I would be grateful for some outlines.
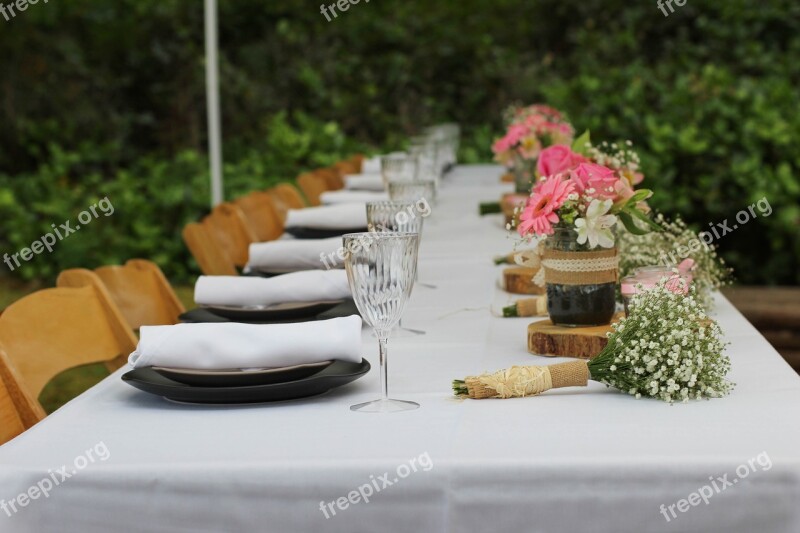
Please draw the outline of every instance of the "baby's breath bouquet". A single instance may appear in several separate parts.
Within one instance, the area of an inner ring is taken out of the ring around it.
[[[663,279],[657,286],[633,296],[629,316],[612,325],[607,346],[597,357],[588,361],[578,361],[547,366],[514,367],[491,374],[485,374],[454,381],[453,386],[456,395],[475,399],[520,397],[536,395],[552,388],[586,385],[589,379],[600,382],[636,397],[652,397],[671,403],[693,399],[721,397],[729,393],[734,385],[725,378],[730,369],[730,361],[723,353],[725,346],[719,324],[709,320],[702,306],[696,299],[693,288],[687,294],[669,287]]]
[[[697,291],[696,298],[706,309],[710,309],[712,304],[711,292],[729,283],[733,271],[726,266],[724,260],[717,254],[715,245],[703,242],[696,233],[692,231],[679,216],[670,221],[661,214],[656,214],[655,221],[664,231],[639,235],[627,232],[620,232],[618,236],[618,244],[620,252],[620,276],[624,277],[632,274],[635,268],[660,264],[676,264],[686,257],[694,259],[693,284]],[[684,250],[687,255],[679,255]]]

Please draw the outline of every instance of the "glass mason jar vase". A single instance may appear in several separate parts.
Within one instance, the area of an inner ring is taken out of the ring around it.
[[[537,159],[524,159],[517,155],[514,159],[513,167],[510,169],[514,177],[515,187],[515,192],[519,194],[530,195],[532,190],[536,167],[537,163]]]
[[[542,265],[545,270],[545,277],[548,311],[551,321],[557,325],[571,327],[597,326],[609,324],[615,312],[616,303],[615,292],[619,274],[617,248],[597,248],[590,250],[587,243],[581,245],[577,241],[577,232],[571,227],[555,227],[554,234],[545,238],[545,248]]]

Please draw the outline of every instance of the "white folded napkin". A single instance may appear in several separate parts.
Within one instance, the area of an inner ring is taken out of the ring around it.
[[[342,229],[347,230],[366,229],[367,224],[365,203],[349,203],[336,205],[315,207],[299,209],[289,209],[285,224],[285,228],[306,228],[335,230]]]
[[[356,362],[361,362],[361,331],[362,319],[356,315],[313,322],[263,325],[227,323],[182,324],[163,326],[143,326],[140,330],[140,339],[136,349],[129,357],[129,364],[136,368],[152,366],[204,370],[247,369],[284,367],[325,361],[335,359]]]
[[[329,205],[334,205],[346,203],[364,203],[372,201],[387,201],[390,199],[388,193],[384,192],[355,190],[343,190],[327,191],[320,195],[320,200],[322,204]]]
[[[362,167],[361,172],[366,174],[367,173],[379,173],[381,170],[381,156],[377,155],[368,159],[364,159],[362,162]]]
[[[350,190],[379,191],[385,191],[385,184],[380,173],[363,173],[361,174],[347,175],[344,177],[345,189]]]
[[[197,305],[214,306],[269,306],[286,303],[296,303],[343,300],[352,297],[345,270],[309,270],[290,273],[270,278],[239,276],[202,276],[196,281],[194,298]]]
[[[333,237],[326,239],[283,239],[269,242],[253,243],[249,246],[249,258],[247,266],[248,269],[266,272],[290,272],[321,269],[342,268],[345,262],[336,254],[343,244],[342,237]]]

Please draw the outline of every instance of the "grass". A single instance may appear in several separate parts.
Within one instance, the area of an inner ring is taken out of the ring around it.
[[[99,363],[79,366],[69,369],[59,374],[47,384],[40,395],[39,400],[45,411],[49,414],[53,412],[69,401],[98,383],[108,376],[109,372],[104,365]],[[26,283],[0,277],[0,310],[4,309],[15,301],[31,293],[46,287],[38,283]],[[173,288],[178,296],[188,310],[194,307],[193,286],[178,286]]]

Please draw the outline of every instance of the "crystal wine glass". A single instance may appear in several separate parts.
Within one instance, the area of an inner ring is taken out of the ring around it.
[[[389,184],[389,196],[392,201],[396,201],[415,202],[419,203],[426,202],[430,205],[434,205],[436,197],[436,188],[434,180],[416,180],[407,182],[397,182]],[[435,285],[418,281],[418,284],[427,288],[436,289]]]
[[[436,203],[436,185],[434,180],[431,179],[421,180],[390,182],[388,188],[391,201],[404,201],[417,202],[424,199],[432,205]]]
[[[395,152],[381,157],[381,174],[386,188],[391,182],[404,181],[413,181],[418,171],[418,156],[403,152]]]
[[[366,204],[368,230],[372,232],[391,232],[414,233],[421,237],[424,217],[430,213],[421,211],[417,202],[373,201]],[[425,331],[403,327],[401,319],[393,333],[394,337],[406,337],[414,335],[424,335]]]
[[[343,236],[346,272],[355,303],[364,320],[373,327],[379,343],[382,398],[377,400],[351,406],[351,410],[362,412],[395,412],[419,408],[418,403],[388,398],[387,372],[388,340],[392,328],[399,322],[413,287],[416,271],[419,235],[408,233],[356,233]]]

